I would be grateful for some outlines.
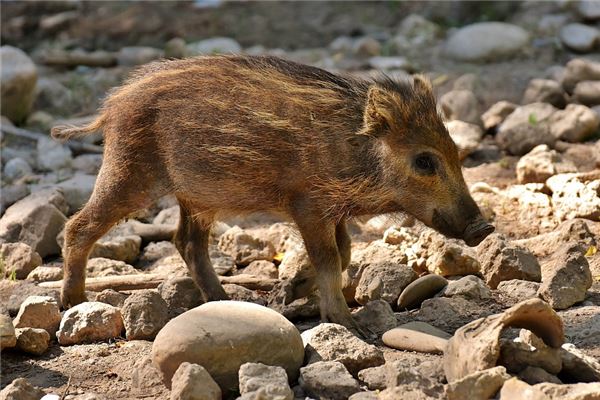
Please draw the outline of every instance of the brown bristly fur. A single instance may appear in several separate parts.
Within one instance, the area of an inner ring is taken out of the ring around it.
[[[103,129],[105,154],[94,192],[88,203],[67,225],[65,239],[65,281],[62,295],[65,306],[83,301],[85,261],[93,243],[121,218],[166,194],[174,194],[180,202],[181,220],[175,242],[207,299],[225,298],[207,255],[208,230],[215,215],[223,211],[232,213],[271,210],[285,213],[295,221],[305,241],[311,260],[319,269],[323,317],[350,326],[353,321],[341,296],[340,267],[349,262],[350,243],[344,219],[356,215],[406,210],[427,222],[431,217],[411,203],[422,194],[418,189],[428,189],[434,195],[428,202],[447,208],[457,203],[452,193],[466,192],[456,149],[437,113],[431,87],[422,77],[398,82],[385,77],[371,81],[336,75],[323,70],[271,57],[215,56],[152,63],[136,71],[125,84],[109,93],[97,120],[81,128],[57,127],[52,130],[52,137],[62,140]],[[409,161],[423,148],[435,152],[445,166],[447,181],[417,175]]]

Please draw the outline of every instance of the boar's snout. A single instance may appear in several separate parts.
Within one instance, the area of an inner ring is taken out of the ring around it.
[[[463,233],[463,239],[467,245],[472,247],[476,246],[495,230],[494,226],[480,218],[467,225]]]

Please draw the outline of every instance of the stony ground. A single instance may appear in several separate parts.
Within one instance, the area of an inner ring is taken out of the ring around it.
[[[593,399],[599,392],[600,372],[600,43],[598,2],[504,4],[485,9],[424,3],[392,8],[385,4],[321,5],[319,17],[302,5],[276,6],[227,4],[214,8],[193,8],[192,4],[130,6],[54,2],[2,5],[2,38],[2,51],[2,172],[0,232],[1,378],[2,398],[40,398],[45,392],[69,399],[187,398],[192,391],[213,398],[258,398],[408,399],[521,398],[530,389],[541,399]],[[88,302],[65,312],[59,307],[57,282],[62,278],[62,231],[66,220],[83,205],[91,193],[102,158],[101,135],[61,144],[49,139],[49,128],[60,123],[90,121],[107,89],[118,85],[135,66],[163,57],[186,57],[215,52],[271,54],[333,70],[369,77],[381,70],[396,78],[420,71],[431,77],[449,132],[458,145],[469,190],[497,231],[474,249],[445,238],[405,215],[372,216],[350,221],[353,259],[343,276],[344,294],[357,321],[370,330],[361,340],[339,325],[318,323],[318,293],[311,284],[314,273],[293,225],[277,216],[261,214],[223,218],[214,228],[210,256],[230,298],[248,303],[201,304],[201,297],[171,241],[179,216],[177,202],[170,197],[122,222],[95,245],[88,266]],[[195,363],[180,366],[176,350],[193,355]],[[168,30],[160,16],[180,17]],[[172,390],[165,388],[161,376],[173,376]],[[232,17],[251,21],[232,28]],[[470,24],[483,19],[507,24]],[[240,359],[257,361],[240,367]],[[196,26],[191,21],[212,21]]]

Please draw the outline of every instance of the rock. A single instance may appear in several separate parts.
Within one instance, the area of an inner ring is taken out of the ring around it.
[[[4,166],[3,173],[3,177],[5,181],[9,182],[13,182],[32,174],[32,169],[28,162],[19,157],[17,157],[9,160]]]
[[[289,320],[312,318],[319,317],[320,315],[320,297],[318,292],[313,292],[307,296],[297,299],[288,304],[284,304],[272,302],[270,297],[268,303],[269,307],[280,313]]]
[[[376,300],[367,303],[358,310],[353,312],[352,314],[354,318],[360,326],[368,327],[370,331],[375,333],[379,336],[384,332],[389,330],[397,326],[397,320],[391,307],[390,304],[382,300]]]
[[[358,376],[360,381],[366,385],[371,390],[379,390],[390,389],[400,387],[407,391],[417,390],[422,391],[425,399],[438,398],[443,391],[443,387],[437,382],[425,373],[424,369],[411,367],[407,366],[405,360],[400,359],[393,361],[389,361],[384,365],[376,367],[365,369],[359,372]],[[423,365],[427,364],[427,362],[420,364]],[[405,397],[396,397],[400,399]]]
[[[592,284],[592,277],[587,260],[584,255],[586,249],[575,242],[565,244],[549,262],[545,264],[542,270],[542,284],[539,290],[539,295],[545,300],[549,302],[554,309],[565,309],[585,299],[586,293]]]
[[[292,251],[303,251],[304,245],[300,234],[296,228],[290,223],[278,223],[270,224],[268,228],[252,229],[251,232],[257,236],[262,238],[274,245],[276,251],[280,253],[286,253]]]
[[[7,348],[13,348],[16,344],[16,335],[14,326],[11,318],[7,315],[0,313],[0,350]]]
[[[115,228],[97,241],[94,245],[90,254],[90,258],[103,258],[120,261],[130,264],[134,263],[138,257],[142,241],[140,236],[131,234],[121,235],[117,228]]]
[[[259,363],[245,363],[240,368],[239,373],[240,391],[242,397],[247,396],[250,398],[260,399],[261,398],[279,400],[293,400],[294,396],[292,391],[288,383],[288,378],[284,369],[278,366],[270,366]]]
[[[63,194],[69,206],[69,214],[73,214],[82,208],[88,201],[93,191],[96,180],[96,175],[76,174],[73,177],[61,182],[56,186],[62,189]]]
[[[384,333],[381,340],[388,346],[396,349],[429,353],[443,353],[446,344],[450,335],[443,331],[423,322],[415,321],[400,326]]]
[[[224,291],[231,300],[247,302],[258,304],[263,306],[267,304],[266,299],[262,297],[255,291],[251,290],[239,285],[233,284],[224,284],[223,287]]]
[[[151,341],[168,321],[168,307],[166,303],[157,292],[150,290],[145,290],[134,293],[126,299],[121,309],[126,333],[126,338],[130,340],[142,339]]]
[[[447,123],[446,126],[452,139],[458,147],[459,157],[462,160],[475,150],[477,149],[482,139],[484,133],[479,126],[458,120],[454,120]]]
[[[86,268],[88,277],[97,277],[112,276],[136,274],[138,271],[132,266],[120,261],[99,257],[89,258]]]
[[[352,51],[355,56],[364,58],[376,56],[380,55],[381,51],[381,45],[376,39],[367,36],[355,40],[352,46]]]
[[[30,281],[37,282],[57,281],[63,279],[63,270],[61,267],[53,266],[39,266],[29,273],[26,279]]]
[[[31,328],[18,328],[16,331],[16,340],[17,338],[16,348],[23,352],[35,355],[41,355],[48,349],[50,340],[50,335],[45,329]]]
[[[521,103],[523,104],[527,104],[539,102],[544,103],[548,103],[558,108],[564,108],[566,104],[565,92],[560,84],[554,80],[546,79],[532,79],[529,83],[523,96]]]
[[[562,221],[577,218],[583,218],[598,221],[600,220],[600,176],[597,174],[575,174],[560,174],[552,176],[546,181],[546,185],[552,192],[552,198],[553,212],[557,220]]]
[[[340,361],[351,373],[355,374],[362,369],[380,365],[384,363],[383,353],[378,348],[363,341],[355,336],[344,326],[332,323],[322,323],[315,327],[302,333],[302,338],[305,345],[306,355],[306,359],[308,364],[320,361]]]
[[[243,265],[249,265],[252,261],[261,260],[265,260],[272,261],[275,251],[273,244],[251,235],[236,225],[225,232],[221,237],[218,245],[220,250],[234,258],[236,264]]]
[[[410,14],[402,20],[399,26],[398,33],[407,39],[412,46],[421,46],[433,43],[440,32],[440,26],[430,21],[418,14]]]
[[[536,367],[528,366],[518,374],[518,377],[529,384],[533,385],[538,383],[547,382],[553,383],[562,384],[562,381],[554,375],[551,374],[542,368]]]
[[[459,380],[473,373],[495,367],[501,352],[500,343],[500,335],[505,328],[512,326],[522,327],[531,331],[543,339],[546,344],[554,348],[559,348],[564,342],[564,333],[561,319],[548,304],[538,299],[532,299],[521,302],[501,313],[471,322],[458,329],[448,343],[444,352],[444,372],[449,383]]]
[[[170,387],[173,374],[182,362],[196,363],[205,367],[224,392],[238,389],[238,367],[247,362],[260,362],[265,364],[283,366],[292,381],[298,376],[298,371],[304,359],[304,351],[301,337],[295,326],[275,311],[255,304],[229,301],[207,303],[184,313],[168,322],[156,337],[153,346],[153,361],[161,371],[165,384]]]
[[[540,259],[555,254],[565,243],[572,242],[578,242],[586,248],[597,244],[595,235],[590,230],[588,223],[583,219],[573,219],[562,222],[554,231],[529,238],[516,241],[514,243],[527,248]]]
[[[417,278],[416,273],[410,268],[403,264],[398,265],[389,262],[377,263],[373,263],[364,269],[356,289],[355,298],[358,303],[363,305],[371,301],[381,299],[391,304],[395,304],[404,288]]]
[[[116,55],[118,65],[132,66],[149,63],[150,62],[162,58],[164,54],[162,50],[150,47],[142,46],[128,46],[120,48]]]
[[[161,375],[157,368],[153,365],[151,356],[145,356],[135,359],[132,366],[130,367],[133,371],[131,375],[131,386],[136,392],[140,393],[149,392],[150,390],[158,388],[163,389],[164,385],[163,384]],[[138,341],[134,341],[130,342],[126,342],[125,346],[139,346],[139,344],[150,345],[150,343]],[[135,347],[131,350],[138,351]],[[143,348],[145,353],[146,347],[145,345]]]
[[[568,93],[572,93],[578,82],[585,81],[589,81],[600,80],[600,62],[595,62],[584,59],[577,58],[567,62],[562,84],[565,89]]]
[[[200,305],[203,303],[203,296],[201,291],[190,277],[187,276],[183,277],[175,277],[165,281],[158,286],[158,291],[161,297],[163,298],[167,305],[170,319],[182,314],[182,313]]]
[[[478,246],[478,258],[481,263],[481,271],[488,286],[495,290],[501,281],[516,279],[530,280],[538,283],[541,279],[541,273],[540,266],[535,256],[525,248],[510,243],[503,235],[497,233],[489,236]]]
[[[253,275],[259,277],[272,278],[277,279],[279,276],[279,272],[276,266],[272,262],[264,260],[258,260],[251,262],[248,266],[244,268],[243,273]]]
[[[117,308],[107,304],[98,302],[84,302],[66,311],[60,323],[60,327],[56,335],[60,345],[67,345],[85,343],[89,343],[106,340],[119,337],[124,328],[123,321],[120,310]]]
[[[595,382],[600,381],[600,361],[587,355],[570,343],[565,343],[560,350],[560,355],[562,362],[561,376],[566,376],[570,381],[577,382]]]
[[[37,143],[37,166],[40,170],[49,171],[59,170],[65,168],[70,168],[72,164],[72,153],[68,146],[62,144],[49,138],[40,138]]]
[[[28,119],[28,124],[31,124],[31,119],[35,117],[37,121],[36,125],[40,127],[42,131],[48,131],[55,123],[53,115],[66,115],[73,114],[80,110],[78,107],[81,107],[79,100],[73,91],[68,88],[56,79],[41,77],[38,81],[36,87],[36,99],[34,103],[33,109],[38,110],[45,110],[48,114],[40,119],[40,114],[34,115],[39,112],[32,113]]]
[[[20,242],[28,244],[42,257],[49,255],[60,254],[60,249],[55,239],[67,219],[64,214],[69,209],[61,192],[54,189],[46,189],[32,194],[17,202],[8,208],[0,220],[0,241],[11,242]]]
[[[571,23],[562,27],[559,33],[560,41],[568,48],[580,52],[590,52],[600,40],[600,32],[597,28],[579,23]]]
[[[75,157],[72,162],[72,167],[76,170],[81,172],[85,174],[93,175],[97,175],[100,169],[102,162],[103,158],[101,154],[83,154]]]
[[[577,172],[577,167],[571,161],[564,159],[562,155],[554,150],[551,150],[547,145],[543,144],[536,147],[524,156],[520,158],[516,166],[517,181],[520,183],[533,183],[531,182],[543,183],[549,178],[554,175],[564,173]]]
[[[376,56],[372,57],[368,60],[370,66],[375,69],[380,70],[387,70],[398,69],[409,70],[413,68],[407,58],[398,56]]]
[[[242,49],[239,43],[233,39],[225,37],[215,37],[213,38],[207,39],[192,43],[189,43],[186,47],[188,56],[205,55],[219,54],[240,53]]]
[[[600,306],[592,305],[573,307],[558,313],[563,320],[565,325],[565,334],[571,343],[589,352],[595,356],[598,354],[595,350],[600,344],[600,325],[596,317],[600,312]]]
[[[112,289],[106,289],[99,293],[98,293],[95,299],[96,302],[100,302],[108,304],[118,308],[122,308],[126,299],[128,298],[128,295],[116,291]]]
[[[600,382],[595,382],[593,383],[560,384],[548,383],[542,383],[532,386],[537,390],[545,394],[551,400],[594,400],[598,398],[598,393],[600,393]]]
[[[547,396],[544,393],[515,377],[513,377],[504,383],[500,391],[500,400],[511,400],[524,398],[528,400],[549,400]]]
[[[15,328],[39,328],[45,330],[53,337],[57,330],[61,321],[61,315],[57,301],[53,297],[45,296],[29,296],[21,305],[18,313],[14,321]]]
[[[418,320],[429,323],[448,331],[452,331],[473,320],[494,313],[488,306],[484,306],[478,302],[473,301],[460,297],[444,298],[446,297],[436,297],[424,301],[418,311],[417,316]]]
[[[592,0],[581,0],[577,2],[576,8],[577,12],[583,19],[592,21],[600,19],[600,5],[596,1]]]
[[[335,400],[344,400],[353,394],[360,391],[359,383],[350,374],[346,368],[342,363],[335,361],[320,361],[308,365],[300,369],[300,375],[299,382],[301,387],[307,394],[316,398],[321,398]]]
[[[45,393],[40,389],[31,385],[25,378],[16,378],[0,392],[0,399],[13,400],[39,400],[44,397]]]
[[[203,366],[196,364],[192,364],[188,362],[183,362],[178,368],[173,376],[171,395],[171,400],[221,400],[222,396],[222,392],[218,384],[212,378]]]
[[[24,52],[17,48],[10,46],[2,46],[0,49],[0,63],[2,66],[1,81],[1,92],[2,114],[14,122],[22,122],[29,113],[35,96],[35,89],[37,78],[37,71],[34,63]]]
[[[465,399],[480,400],[486,400],[495,396],[505,382],[512,377],[507,373],[505,367],[498,366],[481,371],[477,371],[458,380],[449,383],[446,388],[446,393],[448,400],[461,400]]]
[[[480,122],[478,101],[473,92],[466,90],[453,90],[443,95],[439,100],[439,105],[446,119],[450,121],[457,120],[472,124],[477,124]]]
[[[570,142],[581,142],[594,133],[600,124],[600,117],[593,111],[586,106],[575,104],[568,104],[565,110],[559,110],[550,117],[551,126],[550,130],[553,136],[558,139]]]
[[[496,22],[482,22],[465,26],[459,29],[446,41],[445,48],[445,54],[451,58],[461,61],[476,62],[492,61],[508,57],[514,55],[522,50],[529,43],[529,35],[526,31],[519,27],[511,24]]]
[[[395,265],[406,264],[407,258],[405,252],[397,246],[390,245],[380,240],[375,240],[366,247],[352,252],[350,265],[342,273],[342,282],[344,295],[347,301],[354,301],[356,290],[364,270],[371,264],[382,263],[390,263]],[[283,265],[283,261],[280,267],[280,272]],[[317,272],[313,267],[313,271]]]
[[[441,295],[447,297],[459,296],[467,299],[480,300],[484,300],[492,298],[492,294],[490,290],[481,279],[473,275],[469,275],[454,281],[450,281],[443,291]]]
[[[383,391],[379,393],[378,399],[383,400],[394,400],[398,399],[409,400],[428,400],[433,398],[422,390],[414,387],[410,385],[402,385],[396,387],[390,388]]]
[[[430,273],[444,276],[461,275],[465,275],[479,273],[481,267],[478,261],[470,255],[465,252],[463,247],[456,245],[453,243],[445,243],[443,246],[427,259],[426,264]]]
[[[558,110],[551,105],[546,103],[533,103],[518,107],[499,125],[496,140],[500,147],[505,150],[514,155],[523,155],[530,151],[535,147],[541,144],[552,146],[556,140],[556,136],[551,133],[551,127],[555,120],[551,118]]]
[[[4,261],[5,276],[9,277],[13,275],[17,279],[23,279],[27,278],[28,274],[41,264],[42,260],[39,254],[34,251],[30,246],[24,243],[5,243],[0,245],[0,259]]]
[[[401,310],[418,308],[424,300],[431,298],[445,287],[449,283],[446,279],[439,275],[435,274],[428,274],[417,279],[408,285],[402,292],[398,300],[398,308]]]
[[[187,56],[187,52],[186,43],[184,39],[178,37],[171,39],[165,43],[164,52],[164,57],[168,59],[176,58],[177,59],[185,58]]]
[[[575,87],[573,94],[573,99],[579,102],[588,106],[600,105],[600,81],[583,81],[578,83]]]
[[[518,107],[516,104],[511,103],[507,101],[499,101],[494,104],[485,112],[481,116],[482,123],[485,130],[489,130],[494,128],[501,124],[505,119],[509,115]]]
[[[497,289],[503,296],[509,298],[513,304],[515,304],[520,301],[529,299],[537,297],[537,293],[540,287],[540,283],[523,280],[515,279],[503,281],[498,284]]]
[[[0,213],[4,211],[8,207],[30,194],[29,187],[25,184],[16,184],[14,185],[7,185],[2,188],[2,198],[0,198]]]
[[[540,339],[535,335],[529,331],[522,329],[518,337],[513,340],[505,339],[501,339],[501,350],[499,363],[506,367],[509,372],[515,373],[519,373],[529,366],[542,368],[552,374],[557,374],[562,368],[561,352],[559,348],[555,348],[548,346]]]

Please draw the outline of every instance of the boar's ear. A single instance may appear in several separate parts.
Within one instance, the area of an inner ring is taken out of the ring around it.
[[[413,75],[413,85],[415,93],[429,96],[433,96],[433,91],[431,83],[429,79],[425,76],[421,74]]]
[[[385,133],[386,129],[390,126],[391,121],[390,100],[391,94],[386,90],[376,85],[374,85],[369,88],[363,117],[364,124],[362,129],[356,134],[368,136],[378,137]]]

